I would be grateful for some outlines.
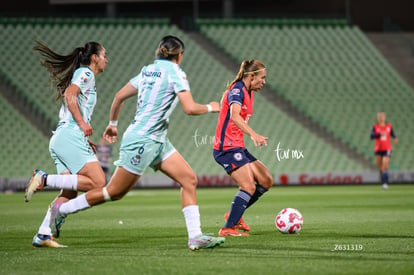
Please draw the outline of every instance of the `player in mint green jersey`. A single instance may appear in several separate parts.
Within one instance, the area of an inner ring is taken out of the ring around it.
[[[105,47],[95,42],[88,42],[82,47],[75,48],[69,55],[61,55],[53,51],[44,44],[37,42],[34,50],[39,52],[44,59],[42,65],[47,68],[57,85],[57,99],[62,99],[62,104],[59,115],[59,120],[56,130],[50,140],[49,150],[57,169],[58,175],[47,174],[41,170],[35,169],[31,179],[26,188],[25,201],[28,202],[36,191],[46,187],[50,188],[63,189],[53,203],[61,203],[77,196],[78,191],[87,191],[94,188],[105,186],[105,176],[96,156],[94,146],[88,138],[94,133],[90,124],[97,97],[95,82],[95,76],[104,71],[107,64]],[[50,207],[32,243],[36,247],[61,247],[53,238],[50,225],[51,210]]]
[[[201,228],[199,208],[197,204],[196,188],[198,181],[197,176],[189,165],[171,143],[167,136],[169,117],[179,101],[185,113],[189,115],[199,115],[219,111],[219,102],[213,102],[204,106],[194,102],[186,75],[179,66],[183,57],[184,45],[180,39],[174,36],[166,36],[161,41],[156,52],[157,58],[154,63],[143,67],[140,73],[134,77],[122,88],[115,95],[110,112],[110,122],[103,136],[110,142],[115,142],[118,135],[117,126],[118,120],[124,101],[133,96],[137,95],[137,110],[133,121],[125,132],[121,143],[119,160],[115,162],[117,167],[110,181],[106,187],[95,188],[66,203],[54,202],[52,209],[51,227],[53,232],[58,232],[67,215],[109,201],[121,199],[135,184],[148,167],[159,170],[177,182],[181,184],[181,204],[186,224],[188,235],[188,247],[192,250],[203,248],[212,248],[224,242],[225,238],[203,234]]]

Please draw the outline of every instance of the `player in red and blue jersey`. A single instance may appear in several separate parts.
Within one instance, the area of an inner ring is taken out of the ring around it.
[[[265,83],[266,71],[264,64],[257,60],[245,60],[241,65],[240,69],[236,77],[228,87],[223,96],[221,109],[218,120],[213,148],[213,154],[215,159],[233,179],[239,185],[239,190],[233,200],[230,210],[225,215],[225,224],[218,234],[221,236],[249,236],[248,233],[238,231],[237,228],[248,232],[251,228],[243,221],[242,217],[246,209],[256,202],[273,184],[273,178],[266,166],[249,153],[245,147],[244,140],[244,134],[248,134],[256,146],[267,145],[267,137],[257,134],[253,129],[248,126],[248,122],[252,115],[253,111],[253,107],[254,93],[262,88]]]
[[[375,139],[375,146],[374,151],[379,169],[381,177],[382,185],[384,189],[388,189],[388,170],[391,153],[392,149],[391,140],[392,137],[394,140],[394,144],[397,144],[398,140],[393,130],[391,123],[386,123],[386,116],[384,112],[377,112],[377,119],[378,123],[374,125],[371,131],[370,135],[371,139]]]

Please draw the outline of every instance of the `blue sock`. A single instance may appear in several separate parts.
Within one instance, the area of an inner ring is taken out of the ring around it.
[[[382,183],[388,184],[388,179],[389,177],[388,170],[384,170],[382,174]]]
[[[224,228],[231,228],[235,226],[239,221],[243,214],[247,206],[247,205],[251,198],[251,195],[247,192],[243,190],[239,190],[239,191],[234,198],[232,204],[230,211],[229,216],[224,226]]]
[[[258,200],[264,193],[268,191],[267,189],[262,186],[258,184],[257,183],[255,192],[248,203],[246,208],[248,208]]]

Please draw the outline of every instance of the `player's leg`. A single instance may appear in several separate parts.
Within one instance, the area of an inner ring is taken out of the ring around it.
[[[150,139],[133,142],[132,143],[128,142],[124,135],[123,141],[127,145],[121,144],[119,160],[116,161],[117,168],[114,173],[107,186],[102,188],[95,188],[61,205],[54,205],[52,208],[52,212],[51,225],[52,233],[58,233],[61,226],[66,216],[102,203],[106,201],[117,200],[121,199],[135,184],[146,169],[154,159],[154,153],[160,144],[156,144]]]
[[[87,141],[83,137],[79,137],[77,132],[61,130],[52,137],[49,145],[49,149],[51,156],[57,167],[64,167],[65,171],[70,171],[70,174],[63,174],[58,170],[58,175],[49,175],[45,172],[40,170],[35,170],[26,188],[25,197],[27,203],[37,190],[41,190],[46,186],[51,189],[62,189],[78,191],[87,191],[91,189],[101,187],[105,185],[105,175],[92,149]]]
[[[376,157],[376,159],[378,167],[380,174],[382,174],[382,170],[383,164],[382,165],[383,159],[383,157],[379,154],[377,154]]]
[[[35,235],[32,240],[32,245],[35,247],[50,247],[55,248],[64,247],[58,243],[53,239],[51,230],[50,225],[51,209],[52,208],[48,207],[46,214],[39,228],[37,233]],[[62,203],[68,200],[77,196],[77,191],[65,190],[61,190],[60,194],[58,195],[52,203],[57,201]],[[67,170],[61,173],[64,174],[71,174]]]
[[[250,163],[250,165],[253,175],[254,179],[256,183],[256,187],[255,191],[247,205],[247,209],[248,208],[253,204],[266,192],[273,186],[273,179],[272,175],[268,169],[263,163],[258,160],[255,161]]]
[[[106,201],[112,201],[119,200],[126,194],[127,194],[134,185],[139,179],[140,176],[132,173],[128,171],[121,167],[118,167],[115,171],[113,176],[107,186],[102,188],[102,187],[92,189],[74,199],[62,204],[59,209],[59,212],[64,215],[72,214],[90,207],[100,204],[104,203]]]
[[[241,221],[244,225],[244,221],[242,221],[242,217],[252,196],[255,192],[256,188],[254,180],[254,176],[252,168],[250,162],[244,165],[231,172],[230,176],[238,184],[239,190],[234,197],[227,218],[223,228],[220,230],[219,235],[224,236],[248,236],[248,234],[240,232],[234,229],[241,227],[240,226]],[[250,230],[249,225],[245,225],[240,228],[246,231]]]
[[[110,181],[106,187],[93,189],[79,196],[64,203],[54,202],[51,207],[51,216],[50,225],[53,236],[58,237],[60,233],[60,229],[64,222],[67,215],[75,213],[92,207],[96,205],[101,204],[107,201],[118,200],[122,198],[134,185],[138,181],[140,176],[130,172],[121,167],[118,167]]]
[[[212,248],[224,242],[224,238],[208,236],[202,233],[201,226],[199,208],[197,204],[197,199],[196,190],[198,179],[196,175],[190,166],[176,149],[171,148],[168,153],[167,151],[162,158],[160,163],[155,167],[180,184],[181,188],[181,203],[188,234],[188,247],[192,250],[196,250],[202,248]]]
[[[47,175],[45,182],[45,187],[53,189],[64,189],[85,192],[92,189],[102,187],[105,185],[105,175],[98,161],[96,161],[86,163],[76,175]]]
[[[384,189],[388,189],[389,173],[388,174],[389,164],[390,159],[389,155],[387,155],[382,157],[382,168],[381,166],[382,174],[382,185]]]

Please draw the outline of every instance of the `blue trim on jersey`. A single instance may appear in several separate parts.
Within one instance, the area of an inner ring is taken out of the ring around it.
[[[219,148],[221,152],[223,150],[223,148],[225,137],[226,130],[230,119],[230,107],[229,109],[226,116],[225,120],[223,124],[222,130],[220,138],[220,146]]]
[[[232,103],[235,103],[241,105],[243,104],[244,97],[244,93],[243,89],[245,86],[243,81],[239,81],[235,83],[235,84],[230,90],[227,95],[228,104],[229,106],[225,120],[221,131],[220,140],[220,147],[219,145],[220,150],[223,150],[225,136],[228,124],[230,120],[231,113],[231,109],[230,107]],[[238,95],[234,94],[230,94],[234,89],[238,89],[239,90],[239,94]]]
[[[236,102],[240,104],[238,105],[242,105],[244,98],[244,93],[243,89],[244,87],[244,83],[241,81],[239,81],[235,83],[235,84],[228,93],[227,97],[229,105],[230,108],[231,103],[235,103]],[[237,92],[238,89],[238,94]]]

